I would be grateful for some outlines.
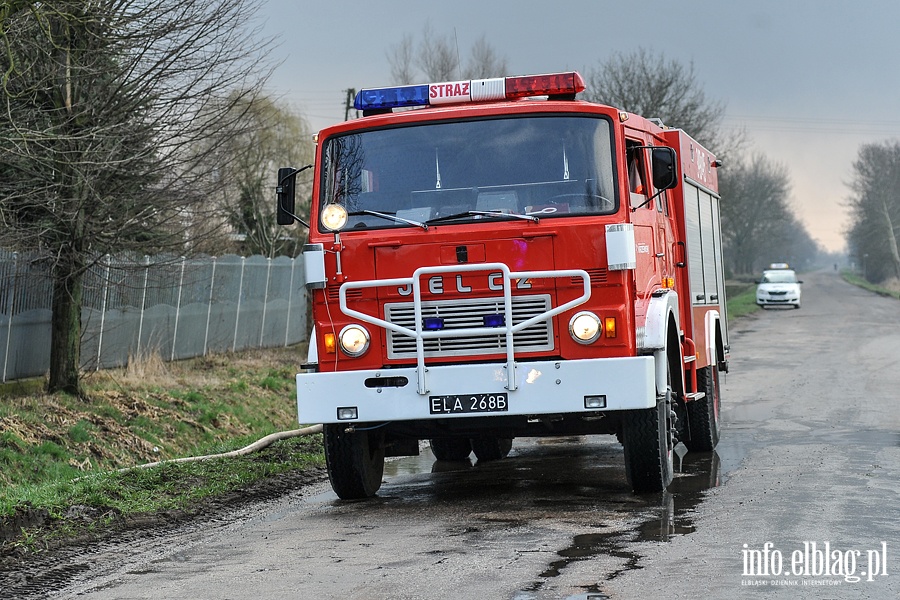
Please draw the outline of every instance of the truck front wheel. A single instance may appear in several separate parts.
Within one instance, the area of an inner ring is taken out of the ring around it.
[[[658,399],[657,406],[652,408],[631,411],[626,415],[623,425],[622,439],[624,450],[626,477],[635,492],[658,492],[667,488],[674,476],[674,427],[671,406],[671,390],[668,389],[664,398]]]
[[[339,498],[347,500],[373,497],[381,486],[384,467],[385,447],[383,435],[377,430],[346,432],[347,424],[327,424],[323,426],[325,458],[329,477],[332,487]]]

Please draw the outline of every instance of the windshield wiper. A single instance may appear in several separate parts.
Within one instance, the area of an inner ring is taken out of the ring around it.
[[[431,224],[463,218],[471,216],[482,216],[502,218],[511,218],[527,220],[535,222],[539,222],[540,218],[530,215],[523,215],[512,213],[506,213],[486,211],[470,210],[465,212],[433,218],[426,221],[427,224]]]
[[[397,222],[419,227],[427,231],[428,226],[424,223],[403,218],[389,213],[385,213],[369,210],[361,210],[347,213],[351,216],[370,215]]]

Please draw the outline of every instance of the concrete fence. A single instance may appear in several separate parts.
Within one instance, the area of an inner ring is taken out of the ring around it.
[[[130,358],[157,353],[166,361],[258,347],[286,346],[304,341],[307,335],[306,292],[302,261],[285,257],[276,258],[231,256],[188,259],[173,257],[147,257],[137,258],[105,256],[86,275],[83,312],[82,367],[87,370],[124,366]],[[49,264],[35,256],[0,251],[0,366],[3,381],[43,375],[49,368],[51,328],[52,283]]]

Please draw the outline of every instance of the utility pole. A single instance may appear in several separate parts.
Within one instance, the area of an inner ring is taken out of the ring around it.
[[[345,103],[345,116],[344,120],[347,121],[349,120],[349,115],[350,111],[353,106],[353,100],[356,94],[356,90],[354,88],[350,88],[346,90],[347,93]]]

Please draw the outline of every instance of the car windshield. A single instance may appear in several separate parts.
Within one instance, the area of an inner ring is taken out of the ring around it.
[[[797,279],[795,273],[792,271],[770,271],[764,273],[762,283],[796,283]]]
[[[443,222],[452,223],[487,219],[496,223],[496,217],[478,213],[548,217],[614,213],[618,205],[613,170],[610,123],[603,117],[551,115],[496,118],[454,122],[438,122],[371,130],[328,138],[323,153],[323,175],[319,205],[341,203],[351,216],[345,229],[397,227],[412,227],[411,223]]]

